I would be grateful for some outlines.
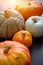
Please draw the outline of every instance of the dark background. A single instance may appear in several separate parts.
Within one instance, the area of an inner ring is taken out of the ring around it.
[[[41,38],[33,38],[33,42],[32,46],[30,50],[31,50],[31,65],[43,65],[43,37],[39,37]]]

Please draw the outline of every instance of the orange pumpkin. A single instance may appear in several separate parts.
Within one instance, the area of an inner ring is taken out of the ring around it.
[[[43,12],[43,7],[42,10]]]
[[[28,48],[23,45],[17,42],[11,41],[3,41],[5,42],[1,42],[0,45],[0,65],[30,65],[30,61],[31,59],[29,50],[27,49]]]
[[[30,16],[35,16],[36,15],[40,16],[42,13],[42,3],[38,1],[24,1],[16,5],[15,9],[20,12],[23,16],[26,21]]]
[[[11,40],[19,42],[23,44],[28,47],[30,47],[32,44],[32,37],[31,33],[27,31],[22,30],[14,34],[13,39]]]

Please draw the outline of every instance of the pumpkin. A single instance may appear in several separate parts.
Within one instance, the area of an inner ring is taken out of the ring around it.
[[[43,36],[43,16],[33,16],[29,18],[28,18],[25,24],[25,30],[26,30],[30,32],[32,32],[30,33],[34,36],[32,37],[39,37]]]
[[[14,35],[12,39],[14,41],[20,42],[21,43],[28,47],[30,47],[32,44],[32,34],[30,32],[23,30],[21,30],[16,33]]]
[[[22,2],[17,4],[15,8],[15,10],[19,11],[21,13],[25,20],[27,20],[29,17],[37,15],[39,16],[42,15],[42,7],[43,9],[42,5],[43,6],[41,2],[39,1],[24,1]]]
[[[9,38],[10,38],[14,35],[13,34],[20,30],[24,29],[24,22],[25,22],[23,17],[22,16],[18,11],[10,9],[6,9],[8,10],[1,11],[0,14],[0,37]]]
[[[43,7],[42,10],[43,12]],[[42,4],[43,4],[43,3],[42,2]]]
[[[14,41],[15,42],[11,41],[7,41],[9,40],[2,42],[0,42],[0,65],[30,65],[30,59],[31,61],[30,52],[28,49],[28,48],[23,45],[19,43]]]

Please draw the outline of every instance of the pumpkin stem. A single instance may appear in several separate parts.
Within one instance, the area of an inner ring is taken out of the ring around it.
[[[32,18],[33,22],[36,23],[37,23],[37,20],[34,18]]]
[[[8,10],[10,9],[4,11],[4,15],[7,19],[8,18],[11,16],[11,12]]]
[[[4,50],[4,53],[8,53],[9,49],[10,51],[11,46],[6,46]]]
[[[23,36],[23,40],[25,38],[25,34],[23,33],[22,32]]]
[[[28,5],[31,5],[31,3],[28,3]]]

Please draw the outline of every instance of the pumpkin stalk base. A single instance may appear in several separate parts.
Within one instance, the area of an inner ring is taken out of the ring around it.
[[[11,46],[6,46],[4,50],[4,53],[8,53],[9,49],[10,51]]]

